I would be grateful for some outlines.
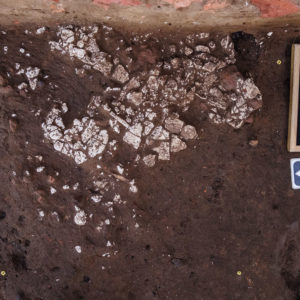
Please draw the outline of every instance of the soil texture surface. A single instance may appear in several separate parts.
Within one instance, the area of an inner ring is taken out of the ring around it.
[[[299,31],[288,27],[272,32],[253,29],[249,32],[199,32],[187,34],[123,33],[101,24],[84,26],[66,25],[51,28],[32,26],[0,29],[0,296],[4,300],[117,299],[204,299],[258,299],[300,299],[300,193],[291,189],[289,159],[298,155],[286,152],[291,45],[300,41]]]

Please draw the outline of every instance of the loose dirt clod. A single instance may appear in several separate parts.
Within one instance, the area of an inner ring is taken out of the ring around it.
[[[17,131],[18,124],[16,119],[9,119],[9,127],[11,132],[14,133],[15,133],[16,129]]]

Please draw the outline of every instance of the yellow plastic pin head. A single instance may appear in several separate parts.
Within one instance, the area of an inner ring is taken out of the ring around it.
[[[6,275],[6,271],[2,270],[1,272],[1,276],[5,276]]]
[[[276,63],[279,65],[281,65],[282,62],[279,58]]]
[[[242,272],[241,271],[237,271],[237,275],[240,276],[242,275]]]

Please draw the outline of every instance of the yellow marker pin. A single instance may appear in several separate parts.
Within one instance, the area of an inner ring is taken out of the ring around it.
[[[1,276],[5,276],[6,274],[6,273],[3,269],[1,272]]]
[[[241,271],[237,271],[237,275],[240,276],[242,275],[242,272]]]
[[[278,59],[277,62],[278,65],[281,65],[282,61]]]

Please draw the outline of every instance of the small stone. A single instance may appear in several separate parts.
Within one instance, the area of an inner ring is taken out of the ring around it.
[[[46,28],[47,27],[42,27],[40,28],[39,28],[36,30],[36,34],[39,35],[43,34],[45,32]]]
[[[198,52],[210,53],[210,49],[206,46],[201,45],[197,45],[195,48],[195,51]]]
[[[141,138],[140,137],[135,135],[129,131],[127,131],[124,136],[123,139],[123,141],[132,146],[133,146],[134,149],[138,149],[140,145],[141,141]]]
[[[171,152],[178,152],[183,150],[187,148],[187,145],[175,135],[173,135],[171,141]]]
[[[129,185],[129,191],[133,193],[137,193],[138,191],[138,189],[135,183],[135,180],[134,179],[129,182],[130,187]]]
[[[36,67],[28,67],[25,74],[29,82],[29,84],[32,90],[36,90],[35,89],[37,85],[37,81],[38,81],[36,77],[38,77],[39,73],[40,73],[40,69]]]
[[[115,70],[112,76],[113,79],[117,81],[118,81],[123,84],[127,81],[129,80],[129,75],[128,73],[122,65],[118,65]]]
[[[232,41],[230,37],[228,35],[222,39],[220,43],[226,54],[233,54],[234,56],[234,46]]]
[[[203,70],[208,72],[212,72],[216,69],[216,65],[211,62],[207,62],[205,65],[204,63]]]
[[[75,208],[77,212],[74,217],[74,221],[76,225],[82,226],[86,224],[87,218],[86,213],[82,210],[80,210],[76,205]]]
[[[254,139],[249,141],[249,145],[252,147],[257,147],[258,143],[259,143],[257,139]]]
[[[180,133],[184,124],[184,122],[179,119],[174,119],[170,117],[168,117],[165,121],[165,128],[172,133]]]
[[[245,98],[257,100],[257,99],[259,100],[261,99],[261,95],[260,91],[256,85],[254,83],[252,79],[249,78],[244,81],[243,82],[241,87],[242,89],[244,99]]]
[[[102,198],[102,195],[94,195],[92,197],[91,195],[92,202],[93,200],[96,204],[97,203],[101,202]]]
[[[133,77],[128,83],[126,86],[126,90],[128,91],[132,89],[139,88],[140,86],[140,81],[139,83],[138,78]]]
[[[210,41],[208,45],[209,45],[210,49],[214,50],[216,48],[216,44],[212,41]]]
[[[76,48],[74,46],[72,54],[79,59],[83,59],[86,55],[86,51],[84,49]]]
[[[137,106],[139,106],[143,101],[143,96],[141,92],[130,92],[132,93],[128,93],[127,96],[128,101],[132,103]]]
[[[188,56],[192,54],[193,52],[193,50],[191,48],[187,47],[185,47],[185,55]]]
[[[145,156],[143,159],[144,164],[149,167],[153,167],[155,165],[156,155],[148,154],[150,155]]]
[[[169,138],[169,132],[162,128],[164,127],[160,126],[157,126],[152,132],[150,138],[154,140],[168,140]]]
[[[171,60],[171,64],[174,69],[178,69],[180,65],[180,61],[179,58],[175,58]]]
[[[197,132],[194,126],[189,125],[185,125],[187,126],[184,126],[181,132],[181,136],[185,139],[188,140],[197,138]]]
[[[159,146],[160,147],[157,147],[153,148],[154,151],[158,153],[158,159],[163,160],[170,160],[170,143],[168,142],[161,142]]]
[[[21,90],[23,90],[27,88],[28,86],[28,84],[24,82],[22,82],[22,83],[18,85],[18,89]]]
[[[42,219],[43,219],[45,215],[44,211],[43,211],[39,209],[37,210],[38,212],[40,222]]]

